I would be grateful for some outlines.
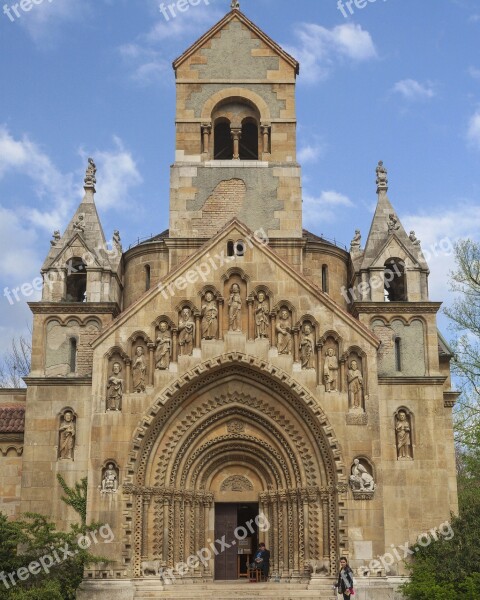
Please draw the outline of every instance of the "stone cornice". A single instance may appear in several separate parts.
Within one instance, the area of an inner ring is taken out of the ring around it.
[[[58,302],[29,302],[28,304],[33,314],[67,314],[71,313],[72,315],[83,314],[89,314],[93,315],[104,314],[109,314],[115,317],[121,313],[119,305],[116,303],[94,302],[76,303]]]
[[[384,376],[386,377],[379,376],[378,381],[379,385],[417,385],[415,386],[426,385],[430,386],[433,385],[441,385],[443,386],[447,378],[446,376]]]
[[[0,388],[0,396],[5,395],[13,396],[18,395],[26,395],[28,389],[24,388]]]
[[[461,392],[453,391],[445,391],[443,395],[444,399],[444,404],[445,408],[453,408],[461,394]]]
[[[92,377],[26,377],[22,380],[24,380],[27,386],[40,386],[44,387],[53,386],[92,386]]]
[[[443,304],[440,302],[356,302],[352,305],[351,312],[357,319],[360,314],[400,314],[404,313],[411,314],[423,314],[427,313],[432,314],[437,314]]]

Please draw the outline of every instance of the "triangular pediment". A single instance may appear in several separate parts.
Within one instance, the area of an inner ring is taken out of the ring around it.
[[[92,252],[81,235],[77,233],[61,248],[52,247],[48,260],[43,266],[43,270],[49,269],[55,267],[59,268],[64,267],[67,260],[74,256],[81,258],[88,256],[91,262],[90,266],[95,266],[100,267],[102,266],[98,260],[98,253]]]
[[[232,22],[238,22],[243,24],[251,33],[256,38],[260,40],[277,56],[289,64],[294,70],[295,74],[299,75],[299,70],[300,66],[297,60],[295,59],[284,50],[263,31],[250,20],[239,10],[235,9],[230,12],[193,44],[179,57],[173,63],[173,67],[176,72],[182,64],[194,55],[201,52],[213,39],[221,35],[222,30],[227,29]]]
[[[384,266],[386,259],[391,258],[400,258],[404,261],[407,256],[409,258],[413,266],[420,267],[419,261],[400,239],[396,234],[390,234],[383,246],[379,248],[377,256],[372,261],[370,268],[380,268]]]
[[[354,329],[359,338],[377,349],[379,342],[370,330],[338,305],[312,282],[301,274],[285,261],[252,231],[235,218],[205,245],[168,274],[160,283],[145,293],[104,330],[94,344],[95,348],[120,328],[138,329],[138,324],[144,322],[146,327],[151,324],[147,322],[154,315],[166,314],[172,320],[181,305],[187,303],[194,311],[199,310],[200,290],[209,284],[221,291],[223,283],[232,271],[242,272],[246,281],[254,280],[267,288],[276,287],[282,290],[275,293],[275,300],[288,301],[289,289],[292,297],[309,299],[298,305],[297,317],[316,312],[314,319],[321,323],[325,321],[325,329],[332,329],[331,323],[326,327],[326,321],[334,318],[340,329]],[[229,240],[246,240],[247,250],[250,254],[246,265],[242,259],[232,259],[227,256],[227,247]],[[200,276],[204,265],[208,275]],[[279,280],[283,284],[278,287]]]

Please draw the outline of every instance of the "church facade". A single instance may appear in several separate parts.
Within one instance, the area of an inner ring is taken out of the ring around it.
[[[364,248],[358,230],[348,251],[303,229],[301,171],[296,159],[296,82],[300,65],[236,7],[174,62],[177,92],[175,161],[171,169],[170,229],[124,252],[118,231],[108,246],[95,206],[96,166],[91,158],[86,172],[84,198],[62,236],[56,231],[42,271],[45,282],[42,301],[30,304],[34,316],[31,372],[26,379],[27,390],[0,391],[0,466],[4,476],[0,509],[14,517],[26,511],[48,514],[63,528],[77,517],[62,501],[57,473],[70,485],[88,476],[88,520],[109,524],[116,538],[98,550],[112,562],[86,571],[79,599],[163,597],[205,597],[202,586],[244,578],[255,547],[263,541],[271,551],[270,582],[277,598],[318,598],[321,590],[330,590],[340,556],[347,556],[367,599],[385,598],[404,573],[403,562],[377,559],[445,523],[457,506],[455,462],[451,413],[457,395],[451,388],[448,347],[437,330],[436,315],[441,305],[428,299],[428,268],[415,233],[406,234],[388,197],[387,169],[379,162],[376,172],[378,204]]]

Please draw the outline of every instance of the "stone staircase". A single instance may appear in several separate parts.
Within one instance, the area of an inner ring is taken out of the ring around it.
[[[337,600],[341,598],[332,590],[334,579],[324,578],[313,583],[295,584],[269,582],[265,583],[252,583],[244,581],[166,585],[159,584],[156,580],[144,580],[135,582],[135,600],[152,600],[158,598],[173,600],[256,600],[260,599],[291,600],[301,599],[306,600]]]

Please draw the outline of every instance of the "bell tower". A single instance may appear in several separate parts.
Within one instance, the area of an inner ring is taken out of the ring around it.
[[[296,161],[296,130],[295,85],[300,65],[240,11],[238,2],[232,2],[232,10],[174,62],[177,95],[176,112],[176,157],[171,173],[170,219],[170,238],[210,238],[235,216],[253,230],[263,229],[271,238],[302,238],[302,209],[300,168]]]

